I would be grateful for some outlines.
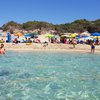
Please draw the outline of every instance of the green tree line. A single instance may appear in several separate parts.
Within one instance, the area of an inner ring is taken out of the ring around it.
[[[81,33],[82,32],[87,31],[91,33],[94,32],[100,32],[100,19],[98,19],[94,21],[89,21],[85,19],[82,19],[78,20],[73,21],[75,22],[67,23],[63,24],[55,25],[51,23],[39,21],[29,21],[25,23],[20,24],[16,22],[12,21],[9,22],[5,24],[1,27],[3,30],[4,31],[17,29],[22,30],[31,31],[29,30],[39,29],[41,30],[43,28],[47,30],[53,30],[57,32],[57,33],[61,33],[70,32],[70,33],[75,32]]]

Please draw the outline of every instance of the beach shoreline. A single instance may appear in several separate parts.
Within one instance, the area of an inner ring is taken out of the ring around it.
[[[39,51],[47,52],[45,51],[50,52],[74,52],[87,53],[91,53],[91,50],[90,45],[81,44],[77,44],[76,47],[77,48],[71,48],[74,46],[67,44],[49,44],[49,45],[45,47],[44,48],[42,44],[36,44],[32,43],[31,45],[27,45],[24,43],[14,44],[10,43],[6,43],[4,44],[5,46],[6,51],[14,51],[23,52],[36,51],[41,52]],[[100,53],[100,46],[96,46],[95,54],[96,53]]]

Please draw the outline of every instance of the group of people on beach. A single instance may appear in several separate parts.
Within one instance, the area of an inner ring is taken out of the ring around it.
[[[77,44],[77,39],[75,37],[73,38],[70,40],[70,38],[68,42],[67,39],[65,38],[63,42],[66,43],[66,41],[69,43],[67,44],[72,44],[74,46],[71,48],[75,48]],[[95,42],[91,40],[88,41],[88,42],[91,47],[91,53],[94,53],[95,51],[95,45],[98,45],[99,41],[98,43],[98,38],[96,42]],[[2,42],[0,45],[0,54],[5,54],[5,50],[4,45]],[[27,43],[32,43],[32,42],[29,37],[29,39],[26,38],[26,43],[29,42]],[[48,42],[44,42],[43,45],[44,43],[43,47],[46,47],[48,44]],[[51,40],[52,40],[52,39],[51,38]],[[51,41],[51,43],[52,43],[52,42]]]
[[[91,41],[91,53],[93,53],[94,55],[95,49],[95,45],[94,41]],[[3,42],[0,46],[0,54],[5,54],[5,50]],[[75,48],[76,42],[76,40],[74,38],[72,42],[73,42],[73,48]]]
[[[94,55],[95,49],[95,42],[94,41],[90,41],[91,50],[91,54],[92,52]],[[72,45],[73,43],[73,48],[75,48],[75,46],[77,43],[76,38],[73,38],[71,42]],[[96,43],[98,46],[97,42]]]

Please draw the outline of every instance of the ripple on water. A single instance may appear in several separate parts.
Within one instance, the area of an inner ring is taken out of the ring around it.
[[[0,66],[0,100],[99,100],[100,98],[100,63],[99,58],[100,60],[100,55],[98,54],[99,55],[93,54],[95,55],[89,54],[78,54],[64,53],[58,52],[60,53],[52,52],[24,52],[26,53],[20,52],[7,52],[7,54],[3,56],[0,56]]]

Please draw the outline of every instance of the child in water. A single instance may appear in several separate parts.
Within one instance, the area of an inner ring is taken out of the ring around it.
[[[5,54],[5,51],[4,44],[1,44],[0,49],[0,54]]]
[[[94,55],[95,50],[95,46],[94,41],[91,43],[91,53],[93,53]]]

